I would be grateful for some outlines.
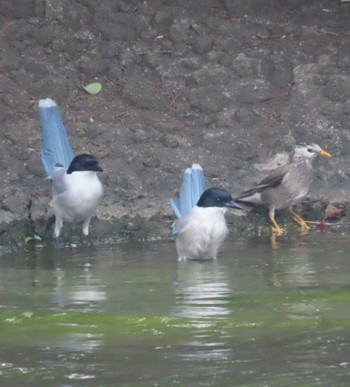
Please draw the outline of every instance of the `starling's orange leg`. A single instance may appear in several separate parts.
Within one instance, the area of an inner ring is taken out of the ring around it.
[[[279,246],[278,241],[276,239],[276,235],[272,233],[271,238],[270,236],[271,246],[273,249],[277,249]]]
[[[303,230],[306,231],[310,230],[310,228],[302,218],[296,213],[293,210],[289,209],[290,212],[292,216],[296,223],[298,223]]]
[[[277,223],[275,219],[274,215],[270,214],[269,215],[270,220],[273,225],[272,232],[273,230],[273,235],[277,235],[278,236],[283,235],[283,231],[282,230]]]

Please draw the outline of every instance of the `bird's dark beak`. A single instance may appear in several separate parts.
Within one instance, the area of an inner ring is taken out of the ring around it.
[[[233,200],[230,201],[225,204],[225,207],[233,208],[237,209],[244,210],[244,207],[243,207],[239,204]]]
[[[92,167],[90,170],[98,172],[103,172],[103,169],[97,164],[93,166]]]

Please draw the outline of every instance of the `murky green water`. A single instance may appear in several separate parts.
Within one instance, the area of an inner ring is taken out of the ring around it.
[[[65,386],[280,386],[350,386],[350,271],[349,236],[324,233],[300,237],[282,238],[274,249],[268,238],[228,238],[217,262],[177,262],[174,243],[157,243],[132,246],[114,246],[91,248],[66,248],[38,247],[27,253],[0,257],[0,385]]]

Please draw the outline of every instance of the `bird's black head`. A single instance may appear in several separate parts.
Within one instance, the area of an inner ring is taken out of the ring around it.
[[[101,172],[103,171],[101,167],[99,165],[97,160],[94,156],[87,154],[78,154],[72,161],[67,170],[67,174],[71,174],[72,172],[83,171],[92,171]]]
[[[242,209],[240,205],[234,201],[230,193],[222,189],[214,187],[206,190],[201,196],[197,204],[198,207],[229,207],[233,208]]]

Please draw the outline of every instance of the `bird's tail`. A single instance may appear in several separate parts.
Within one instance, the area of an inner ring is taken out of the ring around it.
[[[179,194],[179,198],[174,198],[170,199],[170,203],[173,210],[177,217],[179,218],[184,215],[192,209],[197,203],[199,199],[202,194],[206,189],[206,183],[202,167],[198,164],[193,164],[191,168],[187,168],[185,171]]]
[[[39,100],[39,108],[41,124],[42,143],[41,156],[42,162],[46,173],[48,177],[51,177],[54,171],[55,167],[59,165],[68,168],[69,165],[74,157],[74,154],[72,149],[64,126],[59,108],[53,100],[49,98]]]

